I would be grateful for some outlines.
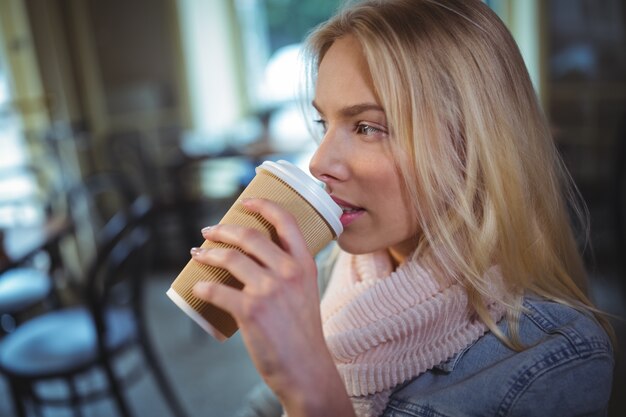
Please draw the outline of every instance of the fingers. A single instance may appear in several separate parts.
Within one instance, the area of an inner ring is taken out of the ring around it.
[[[303,257],[311,257],[301,231],[293,215],[277,204],[271,201],[263,199],[247,199],[242,201],[242,205],[248,210],[259,214],[274,226],[278,239],[278,245],[268,244],[267,236],[260,231],[235,225],[217,225],[203,230],[203,236],[208,240],[217,241],[236,246],[257,259],[263,264],[269,266],[278,259],[282,252],[286,252],[298,258]]]
[[[199,282],[193,286],[193,294],[197,297],[218,307],[228,312],[235,317],[239,317],[241,313],[240,309],[243,304],[242,300],[245,296],[243,292],[234,288],[224,285],[206,282]]]
[[[294,216],[286,210],[270,200],[262,199],[246,199],[241,203],[245,208],[260,215],[273,225],[276,230],[279,239],[279,243],[282,248],[289,253],[296,256],[310,256],[305,240]]]
[[[268,200],[255,199],[242,202],[247,210],[258,213],[275,227],[278,242],[271,241],[266,233],[252,228],[231,224],[220,224],[203,230],[203,236],[209,241],[218,242],[237,248],[192,248],[192,256],[199,262],[225,269],[244,284],[247,290],[254,293],[266,291],[278,282],[287,282],[298,283],[303,277],[315,276],[315,265],[312,255],[310,254],[295,218],[286,210]]]
[[[251,284],[255,279],[258,280],[259,275],[263,273],[262,268],[253,260],[249,257],[235,249],[223,248],[212,248],[208,249],[200,248],[192,248],[191,254],[194,259],[202,263],[226,269],[229,272],[245,285]]]
[[[223,225],[217,225],[207,229],[203,229],[203,237],[209,241],[218,242],[237,247],[263,265],[271,265],[283,254],[283,250],[270,240],[267,235],[258,230],[233,224]]]

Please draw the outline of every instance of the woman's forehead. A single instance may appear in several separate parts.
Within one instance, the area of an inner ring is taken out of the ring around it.
[[[342,107],[354,105],[356,103],[379,103],[376,96],[370,70],[360,44],[353,36],[345,36],[336,40],[327,51],[319,66],[315,92],[315,102],[318,107],[323,110],[332,104],[336,104]]]

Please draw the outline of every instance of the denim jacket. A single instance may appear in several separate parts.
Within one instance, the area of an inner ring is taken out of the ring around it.
[[[527,347],[519,353],[508,348],[490,331],[447,361],[403,384],[395,390],[382,417],[462,417],[475,416],[524,417],[547,416],[551,417],[606,416],[611,389],[614,361],[612,348],[608,336],[595,320],[587,315],[567,306],[529,295],[524,302],[527,311],[521,315],[519,329],[520,341]],[[265,384],[261,384],[250,394],[246,405],[236,417],[276,417],[282,415],[280,403]],[[331,246],[322,252],[318,258],[318,269],[320,281],[320,293],[324,293],[337,253]],[[507,324],[502,320],[498,327],[507,335]]]
[[[606,416],[610,394],[614,362],[611,344],[605,332],[594,319],[567,306],[533,297],[526,297],[524,304],[527,310],[520,318],[520,340],[527,348],[519,353],[508,349],[491,331],[449,360],[424,373],[395,390],[383,416],[388,417],[518,416],[522,417],[543,416]],[[506,333],[506,326],[503,320],[499,327]]]

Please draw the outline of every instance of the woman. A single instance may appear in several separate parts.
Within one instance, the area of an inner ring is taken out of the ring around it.
[[[230,312],[236,319],[252,361],[289,416],[603,415],[607,408],[613,368],[610,328],[585,295],[585,274],[568,216],[573,193],[549,133],[519,51],[504,25],[483,2],[466,0],[395,0],[361,2],[348,7],[313,32],[307,43],[315,94],[312,102],[324,134],[309,168],[343,210],[344,233],[338,237],[339,251],[320,308],[315,266],[294,220],[284,210],[265,200],[248,200],[243,203],[275,225],[279,239],[275,245],[254,231],[232,226],[216,226],[203,231],[204,238],[240,246],[248,255],[231,250],[191,250],[195,260],[228,269],[246,285],[242,291],[214,284],[198,284],[194,294]]]

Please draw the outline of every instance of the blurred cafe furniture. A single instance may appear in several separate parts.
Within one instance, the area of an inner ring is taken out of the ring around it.
[[[46,198],[47,207],[42,208],[43,213],[36,213],[36,207],[43,205],[34,190],[26,190],[19,193],[4,193],[0,202],[3,219],[10,219],[10,225],[4,223],[0,233],[0,335],[11,331],[19,321],[25,318],[40,304],[57,302],[51,275],[60,263],[56,244],[71,228],[71,224],[66,217],[52,212],[51,208],[55,196],[50,193]],[[6,168],[0,172],[0,179],[5,185],[21,178],[37,174],[37,170],[30,166]],[[42,255],[45,259],[45,265],[41,265]]]
[[[57,243],[71,231],[71,222],[65,217],[56,216],[48,219],[41,225],[15,227],[3,230],[0,245],[0,250],[2,254],[0,261],[0,334],[10,332],[19,321],[28,316],[31,310],[41,303],[47,303],[51,306],[58,302],[53,279],[53,275],[61,263]],[[33,258],[45,253],[48,266],[43,267],[34,265]]]
[[[152,347],[144,316],[143,295],[143,282],[150,269],[152,200],[144,194],[131,195],[120,177],[113,174],[102,173],[89,178],[71,190],[69,195],[77,250],[81,252],[80,259],[86,259],[90,248],[93,252],[88,263],[74,269],[83,273],[75,283],[76,296],[64,306],[41,314],[17,326],[15,330],[0,340],[0,374],[6,378],[12,394],[15,411],[19,417],[26,417],[32,409],[39,416],[44,407],[70,407],[75,415],[81,415],[81,406],[91,402],[110,398],[121,416],[133,416],[126,398],[125,388],[142,376],[145,370],[150,370],[173,415],[181,417],[185,414],[169,384]],[[131,352],[140,352],[143,360],[129,362]],[[89,248],[86,243],[90,235],[94,236],[95,247]],[[65,386],[66,390],[50,390],[53,384]],[[112,197],[117,193],[117,201]]]
[[[176,251],[187,252],[180,249],[185,247],[173,239],[181,224],[185,224],[189,219],[181,209],[185,206],[183,198],[185,194],[175,183],[167,167],[168,160],[177,158],[177,153],[168,153],[164,162],[157,146],[148,139],[140,130],[134,129],[110,132],[105,139],[106,148],[102,154],[106,159],[108,170],[112,171],[125,178],[128,183],[135,189],[149,196],[153,202],[153,214],[154,220],[159,226],[152,231],[156,248],[159,254],[158,261],[161,267],[171,267]]]
[[[6,271],[0,275],[0,334],[11,332],[16,327],[16,320],[15,315],[23,313],[43,300],[52,292],[52,279],[46,272],[37,268],[29,267],[19,267]]]
[[[202,240],[199,230],[204,226],[218,222],[234,200],[254,175],[254,168],[265,160],[287,159],[292,160],[307,151],[312,141],[296,104],[292,106],[270,106],[251,112],[229,128],[218,132],[187,130],[177,125],[159,129],[145,129],[140,126],[125,126],[108,131],[95,150],[101,165],[126,177],[136,188],[149,195],[154,201],[159,227],[155,232],[159,253],[159,266],[176,269],[182,267],[188,260],[188,248],[200,244]]]
[[[199,153],[189,152],[185,134],[178,132],[174,133],[177,137],[176,146],[170,146],[165,150],[155,138],[135,129],[129,129],[110,133],[105,140],[106,148],[103,153],[107,158],[108,168],[122,175],[137,189],[147,194],[153,199],[155,213],[159,226],[155,231],[155,243],[160,254],[159,261],[166,264],[160,266],[177,268],[182,267],[188,260],[187,248],[201,244],[200,228],[218,220],[241,190],[247,173],[251,168],[250,158],[241,148],[210,145],[216,138],[203,137],[200,142],[204,145]]]

